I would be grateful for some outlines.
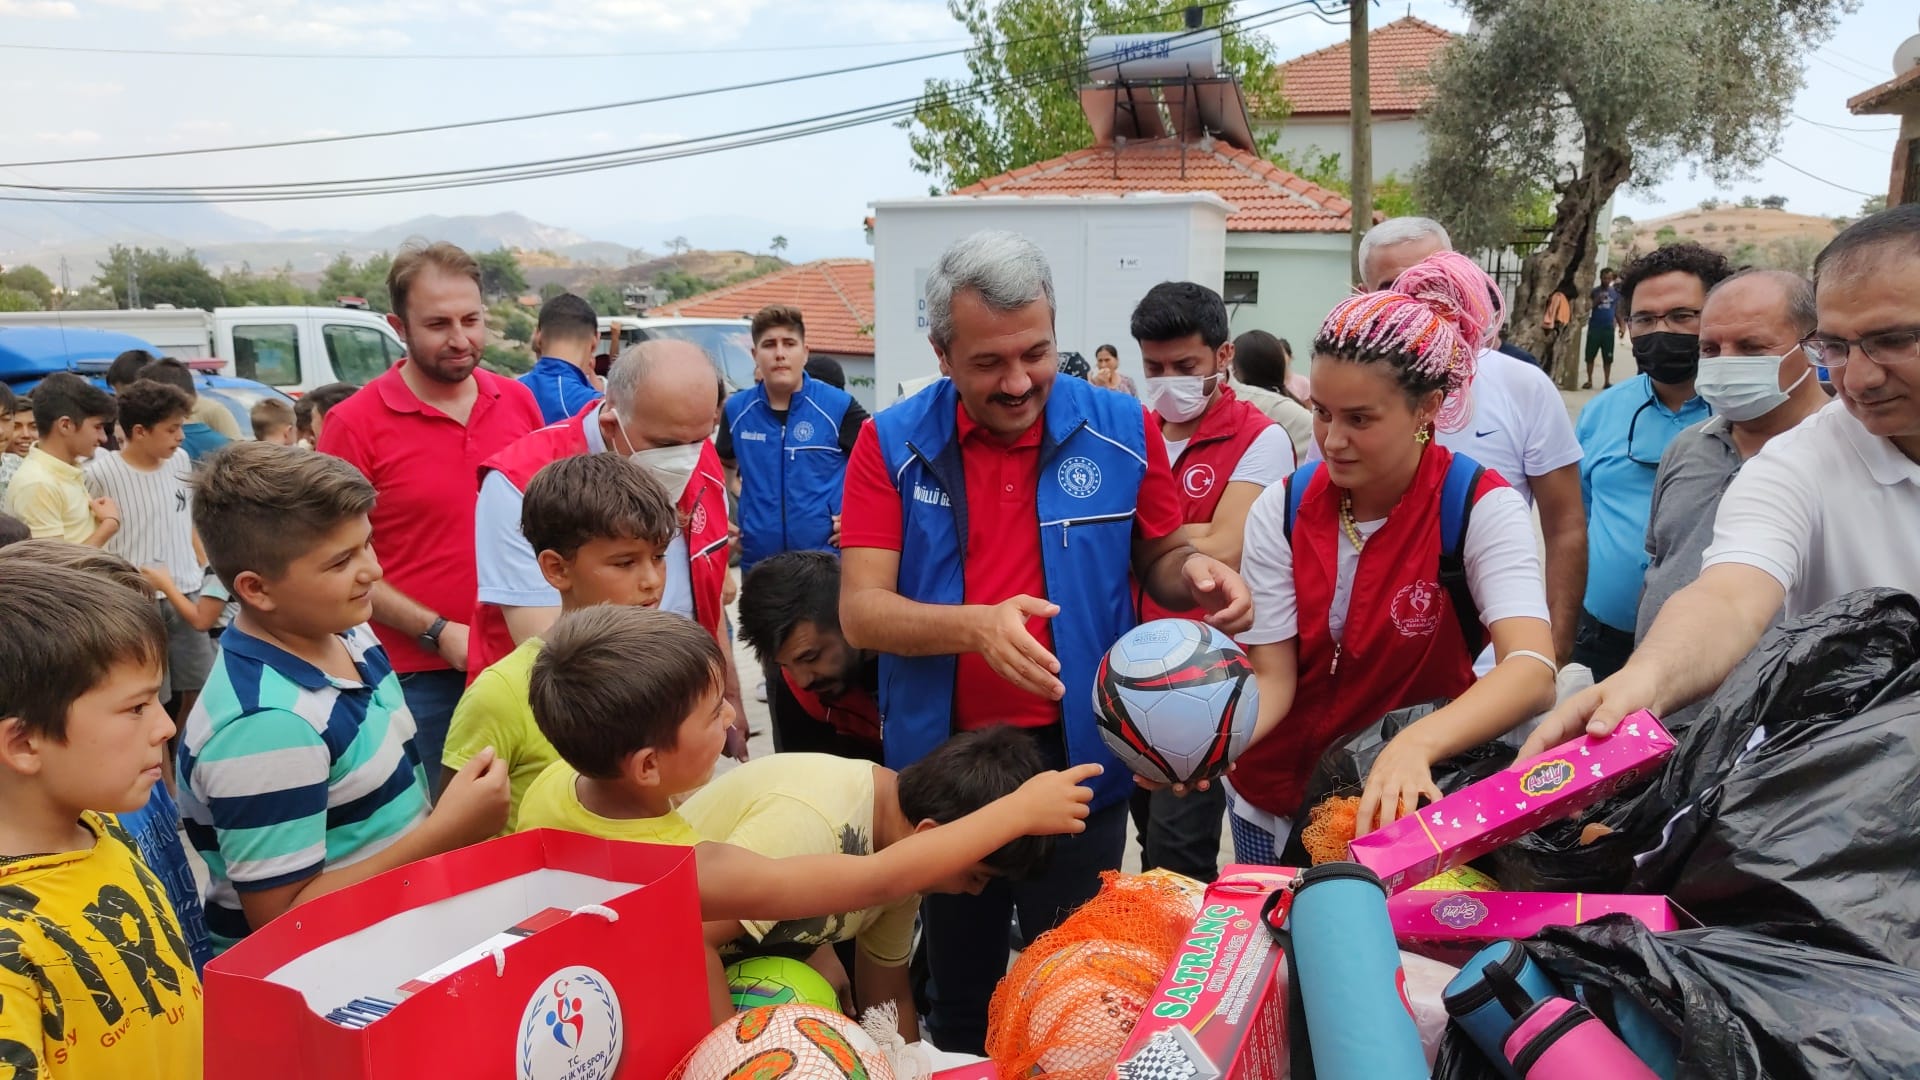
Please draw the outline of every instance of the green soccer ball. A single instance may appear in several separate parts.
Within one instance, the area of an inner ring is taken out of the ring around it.
[[[759,956],[741,960],[727,966],[724,973],[736,1011],[745,1011],[753,1008],[794,1003],[810,1004],[839,1013],[839,998],[830,983],[805,962],[776,956]]]

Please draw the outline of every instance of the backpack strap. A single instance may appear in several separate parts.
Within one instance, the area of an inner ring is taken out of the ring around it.
[[[1470,458],[1455,453],[1450,463],[1441,492],[1441,549],[1438,580],[1448,594],[1470,655],[1477,656],[1485,646],[1486,635],[1467,578],[1463,554],[1465,539],[1474,506],[1486,469]]]
[[[1316,460],[1301,466],[1293,473],[1287,482],[1288,486],[1283,526],[1283,535],[1290,541],[1293,524],[1310,483],[1323,463]]]

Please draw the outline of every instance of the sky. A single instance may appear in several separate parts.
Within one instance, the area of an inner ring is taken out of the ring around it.
[[[936,0],[0,0],[1,181],[107,184],[249,183],[386,175],[590,153],[748,128],[915,96],[926,78],[964,73],[957,55],[761,89],[493,127],[280,150],[89,165],[14,167],[15,162],[315,137],[572,107],[917,56],[963,45],[957,24]],[[800,238],[790,256],[864,255],[859,225],[871,200],[927,193],[928,178],[911,170],[905,130],[877,124],[796,141],[586,175],[440,192],[226,207],[277,228],[374,228],[419,215],[514,212],[590,235],[661,250],[669,236],[651,224],[746,218]],[[1643,219],[1715,196],[1784,194],[1790,210],[1827,215],[1857,212],[1862,192],[1884,192],[1894,118],[1851,116],[1845,98],[1890,77],[1892,48],[1920,28],[1912,0],[1863,0],[1830,43],[1808,53],[1805,83],[1776,160],[1722,191],[1683,165],[1649,192],[1622,192],[1616,211]],[[1301,17],[1267,29],[1283,59],[1341,40],[1345,28]],[[1457,31],[1465,16],[1441,0],[1398,1],[1375,7],[1376,24],[1409,12]],[[282,55],[159,55],[23,49],[16,46]],[[1269,10],[1279,0],[1239,0],[1242,16]]]

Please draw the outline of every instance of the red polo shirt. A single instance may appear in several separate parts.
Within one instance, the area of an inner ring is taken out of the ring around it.
[[[1037,496],[1043,418],[1011,445],[1001,444],[970,418],[962,405],[957,412],[968,511],[964,603],[990,606],[1022,593],[1066,604],[1073,598],[1048,598],[1041,560]],[[902,543],[901,501],[869,423],[863,428],[849,460],[843,503],[842,547],[870,547],[899,551]],[[1059,703],[1021,690],[999,676],[978,652],[959,655],[953,715],[958,730],[975,730],[1004,723],[1024,727],[1042,727],[1060,722]],[[1181,505],[1160,431],[1149,414],[1146,426],[1147,469],[1136,504],[1135,534],[1151,540],[1164,537],[1183,525]],[[1050,627],[1045,618],[1031,618],[1026,628],[1045,649],[1052,650]],[[1125,580],[1116,577],[1116,588],[1126,589]]]
[[[465,426],[419,399],[401,376],[402,361],[328,412],[317,450],[345,459],[367,477],[379,494],[371,516],[372,538],[388,584],[452,622],[467,622],[477,601],[474,519],[479,464],[542,424],[538,405],[525,385],[480,369],[473,374],[479,392]],[[373,626],[397,673],[444,670],[449,666],[436,654],[421,649],[412,637],[377,623]]]

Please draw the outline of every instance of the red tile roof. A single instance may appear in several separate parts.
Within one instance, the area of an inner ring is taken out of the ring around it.
[[[1441,51],[1453,38],[1453,33],[1411,16],[1385,24],[1369,33],[1370,103],[1371,113],[1412,113],[1426,103],[1433,92],[1424,78]],[[1345,115],[1351,112],[1350,48],[1345,41],[1282,63],[1275,70],[1282,96],[1290,103],[1292,115]]]
[[[1175,138],[1082,149],[955,190],[952,195],[1004,194],[1030,196],[1143,193],[1214,192],[1235,208],[1226,219],[1229,231],[1272,232],[1348,232],[1352,205],[1345,197],[1304,180],[1248,152],[1216,140],[1208,150],[1192,144],[1184,152]]]
[[[842,258],[810,262],[651,309],[649,315],[728,318],[749,317],[760,308],[778,303],[798,307],[805,318],[807,343],[811,351],[846,356],[874,356],[872,329],[875,308],[872,261],[864,259]]]

